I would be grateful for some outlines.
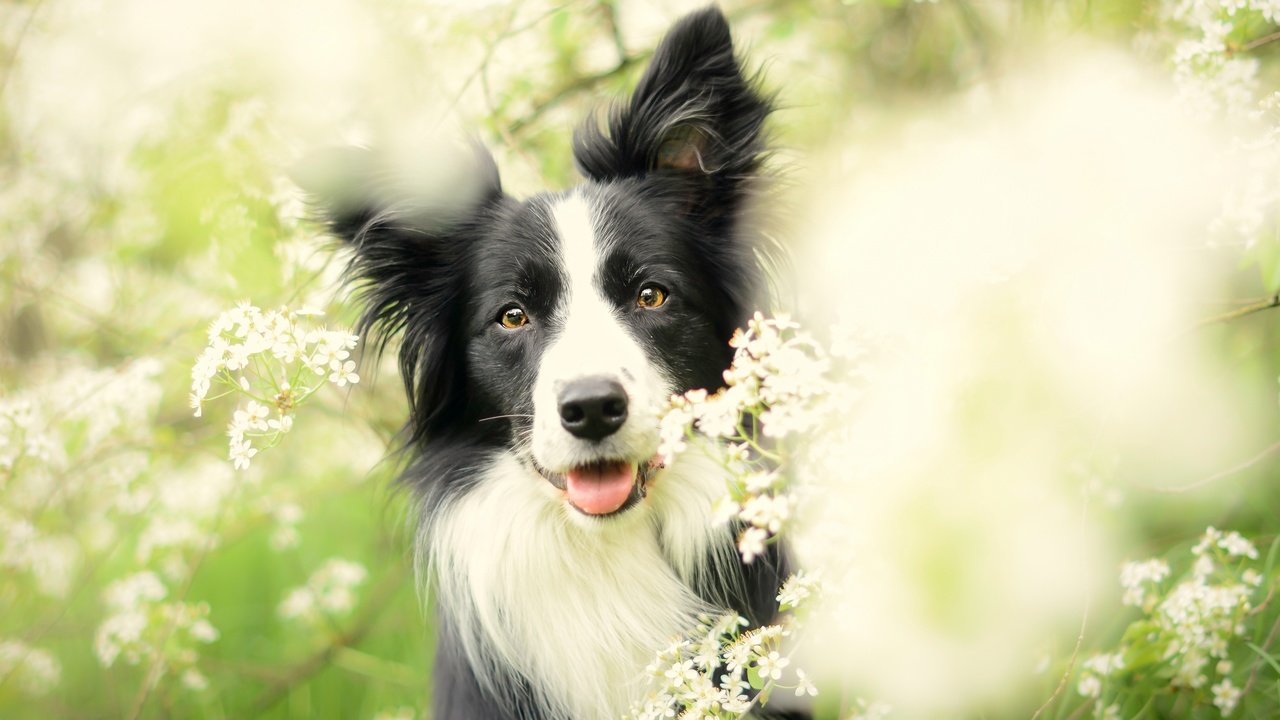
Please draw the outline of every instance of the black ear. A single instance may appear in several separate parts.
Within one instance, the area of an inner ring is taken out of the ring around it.
[[[410,405],[410,442],[421,442],[463,414],[466,410],[464,353],[449,348],[459,341],[457,315],[462,310],[469,245],[493,206],[503,198],[496,168],[488,153],[475,145],[461,152],[440,152],[430,161],[360,148],[337,149],[312,156],[294,171],[295,180],[308,192],[314,208],[333,233],[354,250],[347,271],[347,281],[357,286],[364,309],[356,331],[380,354],[390,339],[402,334],[398,359]]]
[[[758,173],[763,151],[762,126],[771,106],[746,77],[735,57],[728,23],[718,8],[710,7],[682,18],[664,37],[629,101],[612,109],[604,129],[592,119],[574,134],[574,155],[581,172],[593,180],[612,180],[658,172],[735,182]]]

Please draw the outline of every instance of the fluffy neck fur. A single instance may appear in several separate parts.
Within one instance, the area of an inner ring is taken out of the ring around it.
[[[660,650],[695,625],[698,614],[724,608],[738,576],[730,529],[710,523],[710,504],[724,492],[723,475],[695,456],[656,477],[643,507],[609,523],[573,516],[552,486],[519,463],[511,453],[500,452],[470,491],[448,502],[449,506],[423,534],[424,551],[429,552],[441,609],[450,615],[481,686],[497,697],[512,697],[504,678],[522,677],[537,691],[536,701],[556,717],[620,717],[644,691],[644,669]]]

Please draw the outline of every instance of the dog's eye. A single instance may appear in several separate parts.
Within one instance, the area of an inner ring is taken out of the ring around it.
[[[661,306],[667,301],[667,292],[657,285],[649,284],[640,289],[637,299],[637,303],[640,307],[650,309],[656,308]]]
[[[498,319],[499,324],[506,329],[517,329],[527,324],[528,318],[524,310],[517,306],[512,306],[505,309],[501,314]]]

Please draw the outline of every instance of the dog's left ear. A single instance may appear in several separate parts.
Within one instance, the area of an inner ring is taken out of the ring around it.
[[[580,128],[574,138],[574,155],[580,170],[589,178],[602,182],[656,173],[683,177],[710,191],[729,190],[758,173],[764,148],[762,127],[771,105],[744,75],[736,58],[728,24],[720,9],[710,7],[682,18],[662,40],[630,100],[613,108],[604,129],[593,119]]]

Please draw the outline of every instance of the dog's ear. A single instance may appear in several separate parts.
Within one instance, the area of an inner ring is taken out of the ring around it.
[[[745,75],[735,56],[728,23],[718,8],[710,7],[682,18],[664,37],[629,101],[612,108],[604,128],[592,118],[574,136],[574,153],[579,169],[589,178],[603,181],[659,173],[696,179],[704,189],[734,190],[737,183],[758,173],[764,147],[761,129],[771,106]]]
[[[401,335],[399,363],[410,405],[410,442],[423,441],[466,411],[464,354],[451,345],[459,341],[457,315],[462,307],[469,245],[491,210],[503,197],[496,167],[488,153],[476,144],[459,151],[436,151],[428,161],[411,154],[382,152],[361,148],[343,148],[315,154],[294,169],[294,178],[306,192],[319,219],[352,249],[346,280],[356,286],[364,308],[356,331],[378,355],[393,337]]]

